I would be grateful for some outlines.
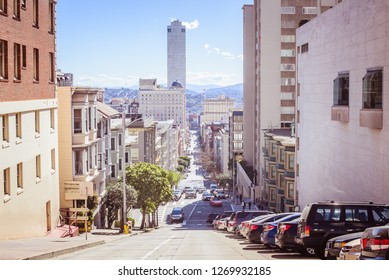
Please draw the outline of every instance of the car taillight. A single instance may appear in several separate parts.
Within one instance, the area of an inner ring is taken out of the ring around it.
[[[256,230],[258,227],[258,225],[251,225],[250,228],[251,231]]]
[[[361,248],[364,249],[369,249],[373,251],[384,250],[389,248],[389,239],[371,238],[373,239],[366,238],[362,238],[361,241]]]
[[[283,233],[291,228],[291,225],[287,224],[282,225],[280,227],[280,231]]]
[[[263,230],[264,231],[270,231],[276,227],[272,225],[264,225]]]
[[[304,231],[305,236],[310,236],[310,226],[306,225],[305,228],[305,233]]]

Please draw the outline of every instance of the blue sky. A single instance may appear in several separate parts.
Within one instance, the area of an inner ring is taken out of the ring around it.
[[[199,85],[213,84],[223,86],[242,83],[243,79],[242,55],[243,49],[243,15],[242,8],[244,4],[252,4],[253,0],[93,0],[59,0],[57,4],[57,67],[64,72],[69,72],[74,74],[75,85],[82,86],[107,87],[122,87],[137,86],[140,78],[157,78],[160,85],[166,83],[167,75],[166,71],[167,59],[167,36],[166,29],[172,19],[177,19],[187,24],[186,42],[187,62],[187,83]]]

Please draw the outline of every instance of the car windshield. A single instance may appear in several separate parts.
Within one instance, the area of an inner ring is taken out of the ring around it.
[[[181,214],[181,210],[173,210],[172,213],[174,215],[180,215]]]

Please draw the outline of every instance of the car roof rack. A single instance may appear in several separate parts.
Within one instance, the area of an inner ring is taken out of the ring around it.
[[[357,204],[376,204],[372,201],[342,201],[330,200],[326,200],[324,201],[319,201],[316,203],[321,204],[348,204],[352,205]]]

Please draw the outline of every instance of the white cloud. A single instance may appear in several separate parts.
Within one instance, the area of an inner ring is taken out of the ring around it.
[[[164,81],[155,76],[145,77],[125,76],[121,77],[115,76],[111,76],[104,74],[99,74],[94,76],[90,75],[84,75],[74,76],[74,85],[77,86],[98,87],[102,88],[107,87],[135,87],[139,85],[139,78],[157,78],[158,83],[163,83]]]
[[[190,22],[182,22],[182,23],[186,28],[186,29],[190,30],[197,29],[199,26],[199,21],[196,19]]]
[[[214,84],[222,86],[227,86],[242,83],[242,77],[238,77],[240,76],[236,74],[226,73],[220,73],[200,72],[187,72],[187,83],[190,84],[201,85]]]
[[[208,56],[209,55],[213,54],[220,55],[228,59],[232,60],[236,59],[243,60],[243,55],[241,54],[237,55],[230,53],[232,52],[225,51],[217,47],[210,48],[212,47],[207,43],[205,44],[204,45],[204,49],[208,50],[207,51]]]

